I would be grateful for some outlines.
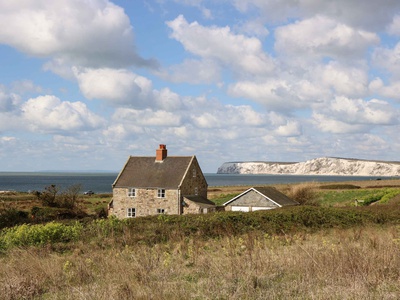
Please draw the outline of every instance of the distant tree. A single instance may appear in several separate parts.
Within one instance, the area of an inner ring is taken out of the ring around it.
[[[79,194],[81,190],[81,185],[79,184],[72,185],[68,187],[63,191],[60,191],[60,188],[53,184],[52,185],[45,187],[44,191],[40,192],[36,191],[34,193],[41,202],[43,206],[58,207],[63,208],[67,208],[71,209],[75,207],[78,199]]]
[[[58,200],[56,201],[58,202],[60,207],[68,208],[70,209],[75,208],[78,200],[78,197],[81,191],[81,186],[80,184],[76,184],[68,187],[62,192]]]
[[[46,187],[45,187],[44,191],[40,192],[37,191],[34,193],[38,199],[39,200],[42,202],[42,205],[47,206],[55,207],[57,206],[56,199],[57,193],[59,192],[59,188],[55,185],[54,184]]]

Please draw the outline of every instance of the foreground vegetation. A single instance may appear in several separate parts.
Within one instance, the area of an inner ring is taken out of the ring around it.
[[[302,206],[272,211],[260,211],[252,213],[218,213],[206,215],[149,217],[125,220],[103,219],[88,222],[54,223],[18,226],[3,230],[0,237],[0,246],[3,253],[0,257],[0,295],[7,299],[215,299],[397,299],[400,294],[398,282],[400,278],[400,208],[391,206],[352,208],[330,208]]]
[[[400,298],[400,207],[397,200],[399,191],[396,186],[362,187],[355,185],[314,185],[282,186],[277,188],[298,200],[304,205],[275,210],[247,213],[225,212],[203,215],[171,216],[165,215],[123,220],[98,218],[95,209],[104,206],[109,198],[98,196],[77,199],[75,209],[86,212],[86,218],[61,218],[51,222],[41,222],[11,226],[0,230],[0,299],[396,299]],[[211,198],[222,201],[237,191],[218,189]],[[30,212],[34,206],[39,207],[39,203],[33,203],[24,210],[13,208],[18,212]],[[362,206],[354,207],[354,199],[363,200]],[[65,209],[59,207],[41,209]]]

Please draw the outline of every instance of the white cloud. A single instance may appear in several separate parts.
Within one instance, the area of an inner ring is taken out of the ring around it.
[[[229,86],[228,91],[229,95],[236,97],[242,97],[251,99],[266,106],[269,109],[280,111],[288,111],[305,106],[308,100],[308,99],[304,102],[300,99],[295,91],[296,88],[288,81],[281,79],[272,79],[262,83],[258,83],[253,81],[248,81],[238,82]]]
[[[135,49],[133,31],[128,17],[122,8],[106,0],[94,0],[90,1],[68,0],[49,1],[45,0],[29,1],[19,1],[11,3],[6,1],[0,2],[0,43],[4,43],[30,55],[41,57],[52,57],[56,60],[83,66],[94,67],[106,66],[119,67],[130,65],[145,65],[150,63],[138,56]]]
[[[73,133],[76,131],[88,131],[100,128],[103,124],[103,119],[91,112],[83,102],[76,102],[62,101],[54,96],[48,95],[30,99],[21,106],[22,113],[21,117],[28,129],[34,132],[53,133]]]
[[[400,81],[397,81],[391,82],[387,85],[385,85],[385,84],[381,78],[378,77],[376,78],[370,82],[369,87],[370,91],[373,93],[378,94],[382,96],[387,98],[392,99],[400,100]]]
[[[213,26],[209,28],[202,26],[196,22],[190,23],[181,15],[174,20],[166,22],[172,31],[171,37],[182,43],[185,49],[191,53],[206,59],[212,59],[228,68],[231,68],[238,75],[244,73],[250,75],[262,75],[269,74],[274,68],[274,62],[267,54],[263,52],[262,45],[259,39],[254,37],[250,38],[243,35],[237,35],[231,32],[230,27],[219,27]]]
[[[140,108],[144,108],[148,107],[159,108],[167,110],[174,110],[179,108],[181,104],[179,96],[167,88],[162,89],[158,91],[153,88],[152,82],[148,79],[124,69],[111,69],[107,68],[97,69],[82,69],[74,68],[74,73],[78,81],[81,92],[89,99],[101,99],[109,101],[114,105],[119,105]]]
[[[201,83],[211,84],[217,82],[221,80],[220,71],[221,73],[221,68],[215,61],[206,59],[200,60],[189,59],[184,61],[180,64],[171,66],[167,72],[160,72],[159,75],[163,78],[172,82],[180,83],[181,82],[185,82],[193,84],[203,84]]]
[[[387,70],[392,77],[396,79],[400,79],[400,43],[397,43],[395,47],[392,49],[380,47],[375,49],[372,55],[372,58],[374,65],[383,70]]]
[[[393,22],[389,25],[388,24],[387,32],[392,35],[399,36],[400,36],[400,15],[398,14],[393,18]]]
[[[315,17],[277,28],[275,32],[276,41],[275,48],[279,55],[285,54],[291,57],[305,59],[311,59],[328,57],[337,59],[342,58],[353,58],[358,57],[364,53],[371,45],[376,45],[379,41],[379,37],[374,33],[352,28],[346,25],[342,24],[335,20],[321,16],[315,16]]]
[[[0,112],[9,112],[14,110],[17,109],[18,104],[20,104],[21,100],[20,96],[16,94],[12,93],[8,93],[5,88],[0,85]]]
[[[313,117],[312,121],[317,128],[323,132],[328,132],[337,134],[350,133],[359,133],[367,131],[368,127],[366,125],[354,124],[349,124],[346,122],[335,119],[328,115],[321,114],[317,113],[313,113]]]
[[[366,67],[358,68],[360,67],[354,67],[337,63],[338,62],[331,62],[326,65],[324,65],[320,71],[321,79],[321,84],[329,88],[334,88],[336,94],[349,96],[350,97],[365,96],[367,92],[368,88],[368,73]]]
[[[245,13],[255,8],[264,18],[270,22],[286,21],[291,19],[302,18],[308,18],[315,15],[324,15],[338,20],[342,23],[352,26],[364,28],[368,30],[381,30],[385,28],[400,8],[400,3],[396,0],[369,1],[367,6],[365,0],[354,0],[350,1],[346,0],[327,1],[313,0],[301,0],[297,1],[289,0],[274,0],[270,1],[258,0],[234,0],[233,3],[238,10]]]
[[[150,109],[140,110],[124,108],[118,108],[114,114],[113,117],[114,120],[123,121],[127,123],[134,124],[138,126],[178,126],[181,124],[181,120],[180,116],[174,113],[170,112],[162,111],[158,110],[154,111]]]
[[[393,108],[388,102],[376,99],[365,101],[361,99],[351,99],[344,97],[336,97],[330,104],[319,111],[314,111],[313,116],[313,122],[322,132],[343,133],[367,132],[376,126],[383,125],[390,126],[399,125],[400,111]]]

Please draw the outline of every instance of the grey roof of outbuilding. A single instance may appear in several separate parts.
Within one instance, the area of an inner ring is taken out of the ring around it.
[[[195,202],[197,204],[202,207],[208,207],[215,206],[215,203],[203,197],[199,196],[184,196],[184,198],[186,198],[191,201]]]
[[[251,190],[254,190],[258,192],[271,200],[281,206],[298,205],[299,203],[288,197],[287,196],[276,189],[272,187],[252,187],[244,192],[225,203],[222,205],[226,205],[232,202],[244,194],[245,194]]]
[[[157,162],[154,157],[146,157],[130,156],[124,167],[114,182],[113,187],[124,187],[147,188],[178,188],[192,160],[195,159],[195,156],[171,156],[167,157],[161,162]]]

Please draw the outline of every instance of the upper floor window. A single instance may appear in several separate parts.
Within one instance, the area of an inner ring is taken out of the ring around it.
[[[195,195],[198,195],[198,187],[195,187]]]
[[[157,197],[160,198],[165,198],[165,189],[158,189],[157,193]]]
[[[193,168],[192,173],[194,178],[195,176],[196,178],[196,168]]]
[[[136,189],[134,188],[130,188],[128,191],[128,196],[131,197],[136,197]]]
[[[136,209],[134,208],[127,208],[127,217],[130,218],[136,217]]]

